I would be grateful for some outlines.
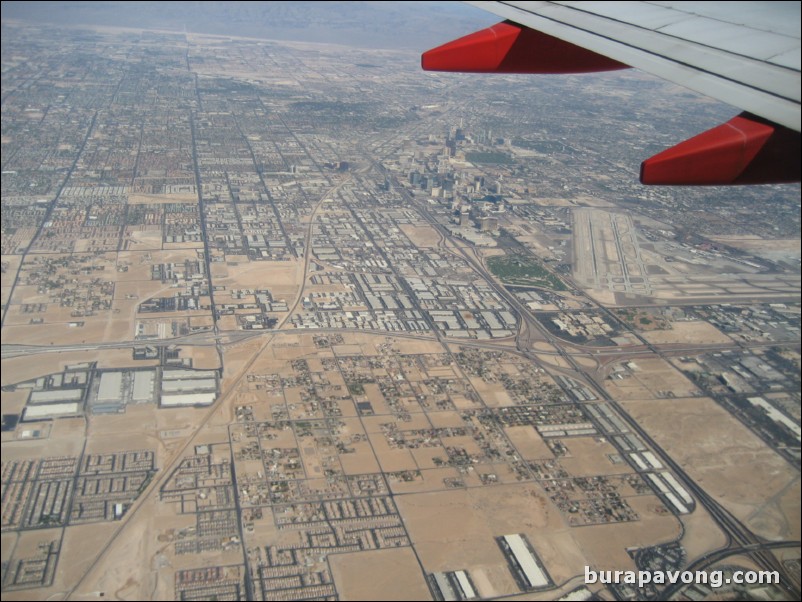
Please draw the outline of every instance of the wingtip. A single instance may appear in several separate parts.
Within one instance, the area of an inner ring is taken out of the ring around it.
[[[640,169],[640,180],[643,185],[727,185],[789,183],[800,182],[800,135],[792,130],[747,113],[742,113],[729,121],[680,143],[644,161]]]
[[[423,53],[421,59],[422,69],[432,71],[463,72],[494,72],[499,68],[521,31],[520,27],[506,22],[502,22],[490,27],[459,38]]]
[[[495,73],[537,73],[546,74],[599,72],[627,68],[628,66],[604,56],[541,32],[505,20],[493,26],[454,40],[423,53],[421,57],[422,69],[430,71]]]

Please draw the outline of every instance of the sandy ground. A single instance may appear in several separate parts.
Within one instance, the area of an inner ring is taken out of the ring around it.
[[[600,304],[608,307],[617,305],[618,301],[615,292],[603,289],[599,289],[587,288],[588,289],[583,289],[585,293],[595,301]]]
[[[556,353],[557,350],[555,346],[548,343],[544,341],[538,341],[532,345],[533,350],[542,352],[547,353]]]
[[[380,472],[380,468],[368,441],[363,441],[350,444],[356,451],[353,453],[339,455],[340,460],[344,473],[350,475]]]
[[[487,258],[497,256],[502,256],[506,254],[503,249],[495,248],[476,248],[477,252],[480,254],[482,258]]]
[[[86,321],[83,326],[72,326],[70,320],[69,315],[67,311],[55,321],[36,325],[10,325],[3,328],[3,342],[27,345],[62,345],[81,344],[87,342],[123,341],[129,339],[132,323],[128,320],[108,320]]]
[[[404,496],[399,498],[398,504],[421,560],[428,571],[467,570],[483,596],[488,597],[517,593],[518,589],[510,573],[503,555],[494,538],[506,534],[521,533],[525,534],[554,580],[559,582],[581,571],[584,560],[571,531],[565,529],[560,514],[537,486],[530,485],[509,485]]]
[[[675,397],[684,397],[700,395],[701,391],[688,379],[669,363],[657,357],[640,357],[634,361],[635,369],[629,371],[622,380],[614,379],[605,380],[605,389],[615,398],[620,400],[647,399]],[[671,403],[667,398],[665,403]]]
[[[584,355],[572,354],[572,357],[577,364],[586,370],[591,371],[595,370],[599,367],[599,363],[596,358]]]
[[[553,458],[553,454],[544,441],[533,426],[529,425],[521,426],[505,427],[504,431],[523,459],[530,460],[548,458]]]
[[[278,262],[242,262],[212,263],[212,274],[215,284],[224,286],[228,289],[266,289],[270,290],[275,299],[284,298],[288,302],[292,301],[290,293],[296,290],[302,273],[302,262],[296,261],[282,261]]]
[[[605,200],[587,196],[578,196],[573,200],[576,205],[591,207],[604,208],[609,208],[617,206],[613,203]]]
[[[96,416],[92,418],[87,429],[87,453],[110,453],[122,450],[133,450],[144,449],[156,452],[156,467],[163,467],[173,445],[166,442],[160,435],[167,425],[169,431],[174,426],[171,414],[176,410],[162,410],[157,408],[155,404],[139,404],[127,406],[125,414],[101,416]],[[197,415],[194,409],[189,413]]]
[[[628,473],[633,472],[624,464],[613,464],[609,456],[618,454],[616,448],[602,438],[588,437],[569,437],[561,440],[568,450],[570,456],[561,458],[560,462],[571,475],[578,476],[606,475]]]
[[[396,549],[387,549],[356,553],[338,554],[330,556],[330,565],[340,600],[432,600],[424,575],[412,549],[408,547]]]
[[[585,554],[590,566],[605,570],[632,570],[637,568],[627,552],[627,548],[647,547],[674,540],[680,535],[680,525],[676,518],[669,513],[663,513],[656,511],[663,506],[654,496],[627,498],[628,503],[638,514],[640,519],[636,521],[611,525],[593,525],[575,529],[572,534]]]
[[[490,383],[486,382],[480,377],[475,377],[471,376],[469,380],[471,384],[488,407],[498,407],[514,405],[511,397],[501,383]]]
[[[11,292],[11,288],[15,280],[22,261],[22,256],[18,255],[2,255],[1,260],[3,268],[2,273],[0,276],[0,289],[2,292],[0,298],[3,304],[7,303]]]
[[[623,401],[624,407],[687,472],[700,485],[757,534],[771,540],[782,539],[796,540],[800,538],[800,489],[799,474],[756,436],[710,398],[695,398],[658,401]]]
[[[556,355],[536,354],[537,359],[544,364],[550,366],[558,368],[568,369],[572,368],[570,364],[567,360],[560,356]]]
[[[180,345],[182,357],[188,357],[192,359],[192,367],[198,369],[216,369],[220,367],[220,359],[216,349],[212,346],[195,346],[191,347]]]
[[[123,249],[137,251],[157,251],[162,249],[163,239],[162,228],[159,226],[130,226],[126,227],[123,237]]]
[[[178,251],[193,250],[202,251],[204,247],[203,241],[186,241],[182,242],[164,243],[162,246],[164,250],[173,251]]]
[[[226,346],[225,351],[225,361],[222,387],[226,390],[254,356],[268,341],[260,338],[249,339]],[[263,354],[257,361],[258,364],[262,365]],[[252,368],[256,370],[256,365]]]
[[[731,339],[720,331],[710,323],[701,321],[695,321],[691,322],[676,322],[672,323],[672,328],[668,330],[655,330],[641,333],[641,336],[649,342],[653,344],[688,343],[693,344],[726,344],[731,342]]]
[[[368,435],[383,472],[392,472],[410,470],[417,470],[418,466],[410,450],[404,449],[394,449],[389,446],[384,435],[380,433]]]
[[[11,558],[15,547],[21,538],[21,534],[17,532],[4,532],[0,537],[0,558],[5,565]],[[57,532],[61,530],[54,530]]]
[[[30,394],[30,389],[18,389],[14,391],[4,391],[0,392],[0,402],[2,405],[2,414],[20,414]],[[3,433],[4,438],[7,433]]]
[[[442,237],[431,226],[423,225],[401,224],[400,228],[405,235],[412,241],[415,246],[425,248],[436,247]]]
[[[681,520],[685,527],[685,533],[681,542],[686,551],[689,559],[696,558],[706,553],[726,546],[727,542],[725,534],[715,523],[709,513],[702,507],[697,505],[695,510],[690,514],[682,516]]]
[[[31,458],[38,458],[60,456],[75,456],[79,455],[83,446],[84,422],[82,418],[60,419],[51,431],[51,436],[47,439],[35,439],[11,441],[3,441],[3,462]]]
[[[99,550],[108,540],[117,525],[113,523],[99,523],[68,528],[65,532],[65,537],[57,571],[57,579],[55,585],[60,586],[60,589],[65,589],[75,584],[76,577],[83,574],[89,567],[95,555],[91,553],[87,554],[86,550]],[[74,596],[83,600],[92,590],[79,588]]]
[[[460,427],[464,425],[464,421],[458,412],[452,411],[444,411],[440,412],[429,412],[428,415],[429,420],[434,428]]]

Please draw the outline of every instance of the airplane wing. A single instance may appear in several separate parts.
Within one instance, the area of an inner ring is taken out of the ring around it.
[[[421,59],[425,70],[501,73],[577,73],[634,67],[733,105],[745,111],[732,120],[647,159],[641,166],[641,182],[648,184],[746,184],[800,181],[800,2],[697,2],[533,1],[470,3],[506,18],[504,22],[426,52]]]

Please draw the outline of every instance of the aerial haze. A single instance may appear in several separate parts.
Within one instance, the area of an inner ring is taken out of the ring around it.
[[[498,21],[474,7],[448,2],[3,2],[2,40],[2,600],[545,599],[796,599],[800,576],[800,189],[798,184],[725,188],[647,188],[637,183],[638,161],[732,117],[739,110],[634,70],[577,76],[433,74],[420,69],[420,52]],[[587,580],[588,571],[776,571],[780,584],[613,584]]]
[[[313,2],[276,1],[266,2],[191,2],[182,1],[121,2],[4,2],[3,19],[22,19],[68,26],[83,25],[124,27],[261,38],[340,44],[373,48],[395,48],[423,50],[446,40],[497,22],[497,17],[459,2]]]

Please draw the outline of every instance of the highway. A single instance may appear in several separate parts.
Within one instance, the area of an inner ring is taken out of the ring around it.
[[[555,347],[557,354],[568,362],[573,368],[577,379],[587,384],[623,418],[633,432],[639,435],[691,493],[697,501],[712,517],[728,539],[728,550],[737,549],[751,558],[764,570],[777,571],[782,577],[782,585],[794,600],[799,598],[799,589],[793,586],[794,581],[783,566],[766,548],[770,543],[755,535],[692,479],[624,409],[619,403],[612,399],[601,384],[594,379],[585,379],[585,371],[576,364],[574,356],[565,349],[565,343],[549,333],[516,298],[489,273],[481,261],[472,253],[467,252],[464,246],[455,241],[454,245],[465,259],[515,311],[520,321],[517,343],[518,351],[537,362],[537,358],[530,350],[535,342],[544,341]],[[408,201],[416,206],[429,223],[447,240],[451,237],[445,229],[428,211],[424,204],[419,203],[404,189]],[[644,341],[646,349],[642,353],[663,357],[662,351],[656,346]],[[687,347],[674,347],[671,352],[689,352]],[[740,346],[734,343],[724,347],[731,348]],[[627,357],[633,352],[629,351],[626,356],[622,351],[622,357]],[[711,350],[709,346],[704,346],[706,352]],[[619,450],[625,458],[623,450]]]
[[[607,403],[627,425],[631,432],[639,436],[691,494],[698,505],[706,510],[727,538],[726,546],[689,561],[686,570],[707,569],[735,555],[748,555],[762,570],[777,571],[782,577],[781,587],[793,600],[799,597],[799,587],[773,554],[772,550],[799,546],[797,541],[767,541],[756,535],[693,479],[606,391],[603,385],[606,367],[611,363],[644,356],[668,359],[677,355],[774,346],[777,342],[735,342],[720,344],[652,344],[639,337],[640,345],[602,348],[567,343],[549,332],[528,309],[489,272],[473,248],[451,236],[447,229],[390,176],[399,190],[403,190],[407,200],[439,234],[441,248],[461,258],[509,305],[519,324],[514,348],[506,341],[453,340],[436,328],[425,312],[418,307],[431,330],[426,335],[385,331],[332,329],[296,330],[289,327],[289,319],[297,309],[303,297],[310,267],[315,218],[326,199],[335,197],[340,188],[352,182],[352,175],[335,185],[319,198],[310,216],[304,240],[303,268],[297,294],[287,313],[272,331],[220,331],[215,323],[215,329],[170,339],[44,346],[12,344],[2,344],[3,359],[42,354],[120,349],[146,346],[215,346],[222,359],[225,348],[252,339],[260,340],[259,350],[227,381],[227,387],[204,415],[185,442],[170,454],[170,458],[127,513],[126,520],[120,524],[67,596],[73,595],[115,540],[116,536],[142,507],[158,492],[158,488],[181,460],[197,434],[204,427],[219,408],[229,400],[262,351],[279,338],[299,334],[356,332],[419,340],[438,341],[450,356],[450,345],[511,353],[539,364],[548,356],[561,359],[568,368],[549,366],[551,371],[569,376],[593,390],[598,399]],[[577,363],[579,357],[593,359],[597,367],[594,375]],[[593,308],[630,331],[613,313],[599,305]],[[404,278],[393,269],[393,273],[410,298],[415,299]],[[679,592],[681,585],[666,587],[660,594],[667,597]],[[391,266],[381,246],[369,233],[369,241]],[[547,343],[553,350],[538,350],[536,344]],[[207,243],[207,275],[210,268]],[[621,456],[627,458],[625,450],[619,449]],[[353,219],[359,222],[359,217],[352,212]],[[373,167],[384,169],[378,162]]]

